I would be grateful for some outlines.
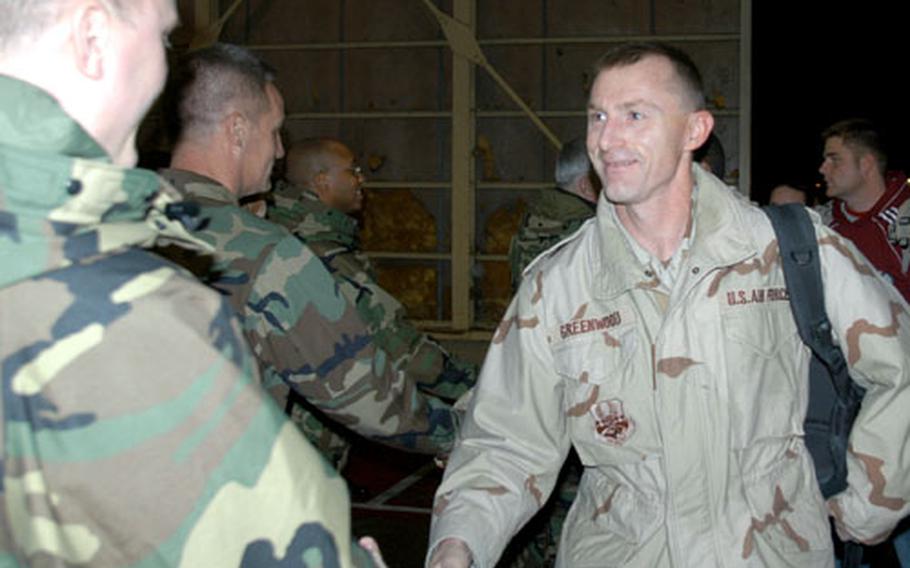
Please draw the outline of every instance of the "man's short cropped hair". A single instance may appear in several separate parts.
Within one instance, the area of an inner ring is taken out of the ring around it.
[[[70,0],[0,0],[0,52],[7,52],[18,46],[22,46],[37,39],[59,19]],[[100,0],[105,4],[119,17],[125,17],[136,0]]]
[[[585,137],[578,137],[563,145],[558,156],[555,169],[555,181],[557,186],[563,189],[569,190],[580,178],[589,174],[590,168],[590,163],[587,151]]]
[[[881,133],[872,121],[861,118],[853,118],[837,122],[824,130],[821,136],[823,144],[830,138],[837,137],[842,139],[843,143],[858,154],[871,153],[875,159],[880,173],[884,176],[887,166],[887,155]]]
[[[703,82],[700,72],[688,54],[680,49],[662,42],[633,42],[623,44],[612,49],[600,57],[594,65],[592,76],[596,78],[599,73],[612,68],[630,66],[650,56],[664,57],[670,61],[694,110],[702,110],[706,108]]]
[[[190,52],[179,61],[166,88],[164,108],[169,132],[174,140],[195,134],[208,133],[219,124],[228,111],[238,110],[251,120],[255,120],[270,109],[266,86],[275,80],[275,71],[247,48],[231,44],[217,43],[209,47]]]

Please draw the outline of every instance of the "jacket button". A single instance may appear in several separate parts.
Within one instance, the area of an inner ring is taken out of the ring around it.
[[[645,270],[644,274],[645,274],[646,277],[650,278],[654,276],[654,275],[653,271],[649,270]]]
[[[80,193],[82,189],[82,182],[77,179],[70,179],[66,187],[66,190],[69,195],[76,195]]]
[[[692,275],[696,275],[700,272],[700,268],[698,267],[693,267],[691,271]]]

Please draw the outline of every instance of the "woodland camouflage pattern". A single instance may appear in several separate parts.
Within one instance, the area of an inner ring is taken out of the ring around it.
[[[528,212],[524,215],[518,231],[511,241],[509,252],[509,260],[513,291],[517,290],[525,267],[539,255],[576,231],[584,222],[595,214],[594,205],[576,195],[558,188],[542,189],[529,206]]]
[[[371,566],[364,550],[351,546],[347,487],[259,388],[257,371],[226,303],[175,266],[139,248],[163,240],[204,249],[173,218],[181,209],[176,193],[151,172],[114,167],[102,149],[42,90],[0,75],[0,377],[2,381],[0,461],[0,566],[301,566]]]
[[[474,365],[460,361],[451,355],[439,344],[413,326],[406,318],[406,311],[397,299],[379,286],[369,259],[360,249],[357,223],[355,219],[322,203],[314,193],[285,185],[274,194],[275,204],[269,211],[269,218],[287,228],[304,242],[323,262],[339,285],[347,285],[357,290],[357,310],[367,324],[376,346],[385,352],[395,369],[405,374],[406,380],[415,382],[424,393],[453,400],[464,394],[476,381],[476,369]]]
[[[377,346],[355,307],[358,290],[347,284],[336,282],[312,251],[280,226],[257,217],[238,206],[236,197],[217,182],[190,172],[166,169],[162,174],[202,208],[201,216],[208,222],[194,234],[215,248],[215,266],[201,267],[186,257],[176,259],[198,273],[205,272],[211,285],[223,293],[241,318],[244,332],[260,363],[265,386],[284,408],[288,408],[289,387],[305,399],[307,408],[291,408],[291,415],[309,437],[338,466],[345,446],[332,432],[344,432],[339,424],[367,437],[405,450],[431,454],[447,453],[453,445],[457,422],[451,407],[438,400],[421,396],[386,352]]]

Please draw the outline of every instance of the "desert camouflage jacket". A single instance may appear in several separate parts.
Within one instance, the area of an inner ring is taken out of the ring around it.
[[[27,84],[0,76],[0,406],[0,566],[273,566],[287,555],[308,566],[370,566],[363,550],[351,547],[347,488],[261,390],[254,362],[225,301],[174,265],[139,248],[163,239],[201,248],[173,218],[180,209],[175,192],[151,172],[115,167],[103,151],[47,94]]]
[[[439,344],[413,326],[407,319],[404,307],[378,284],[368,257],[360,250],[357,221],[338,210],[324,205],[313,192],[302,190],[295,194],[287,188],[275,194],[275,205],[269,209],[269,218],[283,225],[310,247],[322,260],[333,276],[339,283],[357,291],[357,310],[367,324],[377,347],[386,353],[392,366],[405,374],[406,380],[416,383],[423,392],[453,400],[464,394],[475,381],[476,369],[473,365],[459,360],[451,355]]]
[[[210,283],[224,294],[241,318],[245,334],[261,364],[265,386],[283,406],[287,402],[289,385],[323,416],[364,436],[405,450],[433,454],[449,452],[454,440],[457,421],[449,406],[435,399],[417,396],[413,386],[375,343],[355,304],[357,291],[336,282],[312,251],[279,225],[263,220],[237,206],[237,199],[218,182],[189,172],[167,169],[162,174],[179,188],[183,194],[201,205],[206,225],[194,234],[215,247],[215,263],[208,272]]]
[[[718,566],[783,567],[834,566],[828,507],[854,538],[867,542],[881,540],[910,509],[910,456],[905,450],[910,428],[910,317],[907,304],[849,242],[816,220],[827,312],[854,379],[867,390],[850,438],[848,489],[824,502],[803,439],[810,353],[798,336],[790,308],[775,236],[766,215],[696,166],[693,233],[673,285],[660,281],[654,268],[639,261],[616,218],[614,208],[602,195],[597,215],[572,237],[530,266],[519,291],[493,339],[459,443],[452,454],[435,502],[431,544],[451,535],[467,541],[479,567],[493,566],[512,534],[545,502],[571,445],[585,466],[578,493],[563,529],[556,565],[577,568],[612,566],[687,567]]]
[[[584,222],[595,214],[594,206],[578,196],[558,188],[543,189],[530,204],[528,211],[524,216],[517,232],[510,244],[509,259],[513,290],[517,290],[521,280],[522,271],[535,258],[543,252],[577,230]]]

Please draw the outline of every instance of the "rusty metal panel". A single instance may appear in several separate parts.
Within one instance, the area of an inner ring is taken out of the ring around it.
[[[610,47],[605,44],[560,44],[547,46],[546,57],[546,71],[547,81],[545,85],[547,103],[549,108],[555,109],[584,111],[587,105],[588,91],[593,78],[591,72],[594,62]]]
[[[487,58],[523,100],[533,109],[540,108],[543,102],[542,91],[543,80],[542,67],[542,50],[540,46],[491,46],[483,49]],[[501,87],[484,70],[477,70],[477,103],[479,109],[518,109],[517,105]]]
[[[344,54],[338,50],[322,51],[266,51],[258,54],[277,70],[276,82],[285,99],[286,113],[303,112],[337,112],[343,110],[341,106],[341,77],[338,71]]]
[[[415,40],[437,39],[442,36],[440,30],[419,0],[346,0],[342,3],[344,7],[345,40],[354,42],[367,41]],[[442,0],[434,3],[444,11],[451,14],[451,0]]]
[[[654,0],[654,17],[655,27],[654,32],[658,34],[678,34],[737,33],[740,28],[740,0]]]
[[[547,31],[549,36],[557,37],[562,36],[636,35],[650,33],[650,3],[639,0],[573,0],[560,2],[552,1],[547,3]]]
[[[684,44],[676,44],[690,55],[702,74],[707,99],[709,108],[724,109],[735,109],[739,107],[740,99],[739,42],[693,42]]]
[[[413,49],[351,50],[345,54],[345,75],[347,79],[344,85],[345,110],[448,110],[451,106],[450,53],[448,48],[411,48]]]
[[[341,121],[337,135],[348,144],[356,154],[362,155],[364,160],[374,156],[380,159],[381,165],[373,170],[364,162],[369,179],[383,180],[448,181],[451,175],[451,125],[448,119],[378,119],[368,120],[346,119]]]
[[[305,42],[334,42],[342,39],[342,3],[337,1],[301,0],[248,0],[226,24],[222,37],[224,41],[239,43],[262,44],[300,43]],[[228,2],[222,0],[222,10]]]
[[[522,117],[516,118],[482,118],[477,120],[477,133],[478,179],[482,181],[520,181],[541,180],[546,173],[541,168],[542,152],[548,145],[532,123]]]
[[[542,0],[479,0],[477,4],[477,38],[505,38],[543,35]]]

